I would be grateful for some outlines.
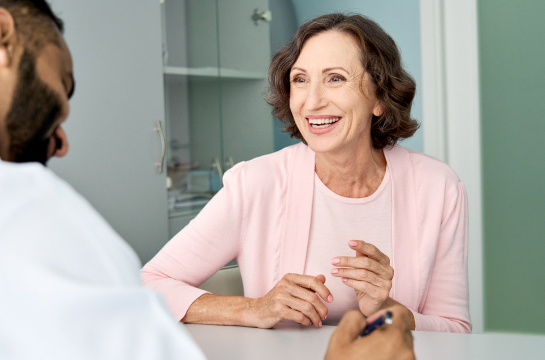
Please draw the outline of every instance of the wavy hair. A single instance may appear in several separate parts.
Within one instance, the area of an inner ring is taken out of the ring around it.
[[[375,22],[362,15],[350,15],[339,13],[335,13],[318,17],[307,22],[299,28],[292,40],[275,54],[271,63],[268,74],[269,84],[267,95],[267,101],[273,108],[272,114],[280,120],[285,126],[284,131],[290,133],[291,137],[299,139],[306,143],[296,124],[290,108],[290,71],[299,56],[304,43],[313,36],[326,31],[339,31],[347,33],[354,37],[361,50],[361,62],[375,88],[375,95],[382,107],[383,115],[372,117],[371,136],[374,148],[381,149],[387,146],[393,146],[400,140],[411,137],[419,127],[418,122],[410,117],[410,112],[416,89],[415,80],[403,69],[398,48],[392,38]]]

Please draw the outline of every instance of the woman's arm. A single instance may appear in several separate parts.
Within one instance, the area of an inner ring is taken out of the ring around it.
[[[332,295],[324,284],[325,278],[322,274],[316,277],[304,275],[286,274],[271,291],[261,298],[254,299],[234,296],[224,296],[209,294],[204,294],[192,303],[181,322],[188,323],[223,325],[233,325],[266,328],[271,328],[280,321],[285,319],[294,321],[306,326],[312,324],[316,327],[320,327],[327,316],[328,309],[319,297],[329,303],[333,301]]]
[[[194,323],[250,326],[267,328],[276,325],[281,319],[289,319],[305,325],[313,324],[318,328],[327,315],[327,308],[318,297],[327,302],[334,301],[329,291],[324,285],[325,278],[292,274],[287,274],[263,297],[254,299],[213,295],[197,288],[230,260],[237,257],[244,241],[246,221],[250,218],[247,213],[244,192],[246,188],[243,164],[238,164],[225,175],[224,187],[210,202],[193,221],[171,240],[142,270],[142,280],[146,286],[156,289],[163,294],[171,311],[177,320]],[[267,256],[263,251],[259,256]]]
[[[224,186],[195,218],[181,231],[170,240],[152,260],[145,265],[141,272],[142,282],[147,286],[155,289],[162,293],[171,311],[178,320],[183,318],[191,304],[207,292],[197,288],[231,260],[237,257],[244,237],[245,198],[243,190],[245,186],[244,169],[244,163],[240,163],[227,172],[224,178]]]
[[[424,304],[420,312],[413,311],[417,330],[426,331],[435,331],[471,333],[471,326],[469,312],[467,263],[468,231],[468,220],[467,197],[463,184],[459,182],[457,190],[448,197],[445,203],[442,217],[441,226],[433,269]]]

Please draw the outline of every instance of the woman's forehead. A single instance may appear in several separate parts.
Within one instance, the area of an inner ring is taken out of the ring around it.
[[[336,31],[327,31],[313,36],[306,41],[303,46],[300,54],[293,66],[298,68],[307,66],[314,67],[318,67],[322,69],[341,67],[361,67],[361,51],[359,46],[353,36],[344,32]]]

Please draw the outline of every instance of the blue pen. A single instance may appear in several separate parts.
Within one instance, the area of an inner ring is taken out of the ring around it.
[[[371,323],[368,324],[365,329],[361,332],[359,336],[364,336],[369,334],[374,330],[379,328],[385,324],[392,324],[392,320],[393,314],[389,311]]]

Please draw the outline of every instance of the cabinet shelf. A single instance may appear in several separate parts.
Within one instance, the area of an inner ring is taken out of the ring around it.
[[[232,80],[262,80],[266,78],[266,73],[239,70],[226,68],[208,67],[195,68],[187,67],[182,67],[166,66],[164,69],[165,82],[172,83],[178,82],[187,77],[204,80],[212,80],[218,78]]]

